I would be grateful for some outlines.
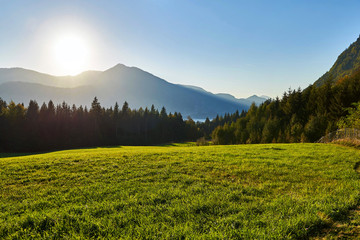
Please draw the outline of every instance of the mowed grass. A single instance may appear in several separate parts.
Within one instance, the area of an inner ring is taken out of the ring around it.
[[[128,147],[85,149],[63,151],[34,155],[0,158],[0,238],[5,239],[197,239],[280,239],[305,238],[318,232],[332,219],[339,219],[359,203],[360,182],[356,167],[360,159],[360,151],[346,147],[327,144],[264,144],[262,145],[208,146],[201,147],[180,145],[152,147]]]

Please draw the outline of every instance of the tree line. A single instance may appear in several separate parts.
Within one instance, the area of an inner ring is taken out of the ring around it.
[[[151,145],[172,142],[193,141],[200,137],[200,133],[194,121],[190,119],[184,120],[181,114],[176,112],[167,114],[166,109],[163,107],[159,112],[153,105],[149,110],[148,108],[130,109],[127,102],[124,103],[121,109],[117,103],[113,107],[107,108],[102,107],[96,97],[91,104],[91,108],[71,106],[64,102],[55,106],[51,99],[47,104],[43,103],[40,108],[36,100],[31,100],[26,108],[23,104],[17,104],[12,101],[8,104],[0,98],[0,151],[11,152],[31,152],[61,149],[97,146],[126,145]]]
[[[360,101],[360,71],[357,71],[350,76],[346,76],[340,79],[334,84],[331,75],[323,86],[311,85],[305,89],[292,90],[290,89],[284,93],[281,99],[277,98],[268,100],[259,106],[253,104],[246,113],[241,116],[233,114],[222,124],[217,125],[215,120],[206,122],[205,134],[211,135],[213,141],[217,144],[234,144],[257,143],[282,143],[305,142],[314,142],[324,135],[337,129],[341,125],[342,121],[354,106],[359,106],[353,104]],[[211,130],[206,133],[206,129]]]

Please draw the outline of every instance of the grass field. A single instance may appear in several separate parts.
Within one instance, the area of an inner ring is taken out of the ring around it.
[[[10,155],[0,157],[0,239],[7,239],[96,239],[217,239],[221,238],[242,239],[279,239],[304,238],[315,235],[331,222],[345,217],[351,208],[355,208],[359,202],[360,181],[356,169],[360,160],[360,151],[346,147],[327,144],[265,144],[261,145],[211,146],[200,147],[183,145],[151,147],[127,147],[86,149],[63,151],[33,155],[9,157]]]

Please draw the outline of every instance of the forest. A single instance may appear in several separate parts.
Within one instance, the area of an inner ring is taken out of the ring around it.
[[[31,152],[84,147],[103,146],[126,145],[151,145],[170,142],[181,142],[187,140],[195,140],[199,137],[199,133],[195,124],[191,119],[184,121],[180,113],[171,113],[167,114],[166,109],[162,108],[160,112],[152,106],[150,110],[149,108],[134,110],[130,109],[127,102],[124,103],[121,109],[117,103],[112,107],[106,109],[102,107],[97,98],[95,97],[89,110],[85,107],[70,106],[64,102],[56,106],[51,100],[46,105],[44,102],[40,108],[36,101],[31,100],[27,108],[22,104],[15,104],[13,101],[8,104],[4,101],[0,99],[0,150],[6,152]]]
[[[167,113],[164,107],[159,111],[153,106],[149,108],[130,109],[128,103],[124,103],[121,109],[117,103],[112,108],[103,108],[95,96],[90,108],[71,106],[64,102],[56,106],[50,101],[39,106],[35,100],[30,101],[26,108],[23,104],[11,102],[7,103],[0,99],[0,151],[7,152],[29,152],[82,147],[125,145],[153,145],[173,142],[196,141],[197,139],[210,140],[215,144],[285,143],[310,142],[316,141],[324,135],[346,125],[345,116],[353,111],[355,103],[360,101],[360,71],[357,71],[350,76],[346,76],[334,82],[330,77],[322,86],[311,85],[305,89],[289,90],[283,94],[282,98],[270,99],[259,106],[253,104],[247,112],[243,111],[218,116],[212,120],[207,118],[205,122],[194,122],[190,117],[185,121],[180,113]]]
[[[290,89],[284,93],[281,99],[277,98],[265,102],[259,106],[252,105],[246,114],[240,114],[236,113],[222,117],[218,117],[212,121],[207,121],[203,127],[205,133],[212,137],[213,143],[220,144],[270,143],[283,143],[312,142],[316,141],[324,135],[335,130],[339,127],[352,127],[351,124],[347,126],[344,120],[349,113],[353,112],[354,104],[360,101],[360,71],[356,71],[353,75],[341,78],[334,83],[331,77],[321,86],[311,85],[305,89],[292,90]]]

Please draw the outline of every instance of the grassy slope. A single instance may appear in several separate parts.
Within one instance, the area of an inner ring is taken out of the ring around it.
[[[0,238],[28,239],[39,238],[151,238],[225,238],[301,238],[316,230],[331,219],[336,219],[358,204],[360,186],[360,182],[354,166],[360,159],[360,151],[340,146],[320,144],[266,144],[256,145],[191,147],[187,146],[157,147],[129,147],[74,150],[9,158],[0,158]]]

